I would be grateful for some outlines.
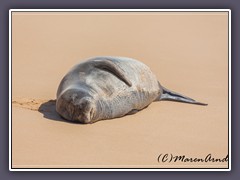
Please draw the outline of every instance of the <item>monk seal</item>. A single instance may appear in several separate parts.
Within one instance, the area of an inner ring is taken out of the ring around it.
[[[171,100],[202,105],[208,105],[196,101],[190,98],[169,90],[162,86],[157,79],[148,66],[137,60],[125,57],[115,57],[106,56],[102,57],[94,57],[76,65],[65,75],[60,83],[57,92],[56,111],[66,120],[78,122],[86,124],[95,122],[101,120],[115,118],[130,114],[133,114],[141,110],[154,101],[167,100]]]

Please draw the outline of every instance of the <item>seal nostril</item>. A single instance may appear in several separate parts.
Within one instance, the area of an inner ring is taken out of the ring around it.
[[[90,113],[90,120],[93,120],[93,116],[94,114],[93,108],[91,108]]]

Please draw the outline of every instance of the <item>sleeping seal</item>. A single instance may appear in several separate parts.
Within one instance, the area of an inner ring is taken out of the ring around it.
[[[76,121],[82,123],[92,123],[99,120],[117,118],[129,114],[133,114],[141,110],[154,101],[167,100],[172,100],[202,105],[206,105],[206,104],[198,102],[190,98],[164,88],[158,81],[156,77],[146,65],[134,59],[123,57],[111,57],[108,56],[104,57],[95,57],[74,66],[63,78],[58,88],[57,93],[56,111],[65,119],[71,121]]]

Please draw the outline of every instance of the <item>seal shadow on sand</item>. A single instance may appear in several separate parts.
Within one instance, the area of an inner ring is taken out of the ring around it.
[[[39,106],[38,111],[43,114],[43,117],[51,120],[62,121],[64,121],[64,119],[59,115],[58,114],[56,111],[56,100],[50,100],[48,101],[43,103]]]
[[[68,121],[67,121],[64,119],[57,113],[56,108],[56,100],[50,100],[48,101],[43,103],[39,106],[38,111],[43,114],[43,117],[47,119],[52,120],[68,123],[77,124],[81,124],[79,123]]]
[[[74,122],[68,121],[64,119],[57,113],[56,108],[56,100],[50,100],[46,102],[44,102],[39,106],[38,110],[42,115],[43,113],[43,117],[50,120],[58,121],[67,123],[83,125],[87,125],[85,124],[83,124],[78,122]],[[126,116],[132,115],[136,113],[135,111],[134,113],[130,113],[125,115]],[[118,118],[113,118],[116,119],[120,119],[123,117],[116,117]],[[106,121],[111,120],[113,119],[105,119],[107,120],[103,120]],[[144,109],[147,107],[143,108]],[[140,109],[139,111],[141,111]]]

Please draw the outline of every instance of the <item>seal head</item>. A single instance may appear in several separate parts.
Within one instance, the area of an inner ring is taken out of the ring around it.
[[[72,89],[68,89],[70,90],[67,90],[59,96],[56,108],[57,112],[64,118],[74,122],[78,122],[86,124],[87,123],[91,123],[91,122],[94,118],[95,107],[95,103],[93,98],[84,92],[78,90]]]

